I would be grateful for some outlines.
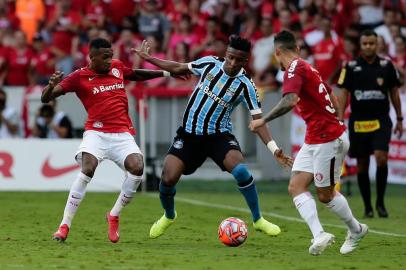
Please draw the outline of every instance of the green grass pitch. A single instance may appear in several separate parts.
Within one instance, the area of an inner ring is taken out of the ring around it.
[[[300,217],[286,191],[287,183],[263,182],[258,183],[261,207],[266,218],[281,226],[283,232],[277,237],[269,237],[253,230],[250,215],[243,199],[233,182],[207,181],[194,182],[186,181],[179,183],[176,201],[178,219],[163,236],[157,239],[149,239],[148,235],[151,224],[163,214],[157,193],[137,194],[135,200],[122,212],[121,219],[120,242],[116,244],[110,243],[107,238],[105,215],[117,198],[117,193],[88,193],[74,220],[68,240],[62,244],[52,241],[51,236],[59,224],[68,192],[35,193],[31,192],[0,192],[0,269],[155,269],[324,269],[369,269],[406,269],[406,186],[390,185],[387,191],[387,207],[390,215],[388,219],[375,218],[361,221],[368,224],[371,231],[353,254],[345,255],[339,254],[339,249],[346,235],[346,231],[339,220],[318,202],[319,215],[326,231],[336,234],[336,243],[320,256],[315,257],[308,254],[311,235],[306,225],[300,222]],[[218,225],[225,217],[234,216],[244,219],[249,225],[249,235],[247,240],[241,247],[233,248],[222,245],[217,238]],[[357,187],[353,185],[354,195],[348,199],[356,216],[360,218],[363,210]]]

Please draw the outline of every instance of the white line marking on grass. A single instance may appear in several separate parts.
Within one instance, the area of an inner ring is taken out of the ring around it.
[[[237,207],[226,205],[215,204],[197,200],[179,197],[176,197],[176,201],[190,204],[199,206],[203,206],[212,208],[232,210],[246,213],[250,213],[250,210],[246,208]],[[263,212],[263,215],[274,217],[285,220],[296,222],[305,223],[305,221],[299,218],[281,215],[270,212]],[[406,234],[393,233],[369,229],[369,232],[376,234],[397,237],[406,237]],[[338,225],[334,224],[322,223],[323,226],[339,228],[343,229],[347,229],[347,227],[343,225]],[[148,194],[148,196],[152,196],[156,197],[156,195]]]

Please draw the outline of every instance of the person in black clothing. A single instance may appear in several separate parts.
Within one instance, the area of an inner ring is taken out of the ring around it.
[[[33,136],[41,138],[73,138],[73,132],[72,124],[69,118],[62,112],[55,112],[55,108],[50,104],[45,104],[40,107],[39,111],[38,116],[35,121],[35,125],[33,129]]]
[[[347,103],[348,95],[350,95],[351,116],[348,123],[350,143],[349,155],[357,159],[358,183],[365,207],[364,217],[374,217],[371,201],[370,181],[368,176],[370,155],[374,154],[377,166],[376,175],[377,196],[376,203],[376,209],[379,217],[389,217],[384,202],[384,196],[387,183],[388,171],[387,165],[389,145],[393,125],[389,116],[390,100],[396,112],[397,120],[394,131],[400,139],[403,132],[403,119],[398,88],[400,84],[397,73],[391,60],[377,56],[377,34],[371,30],[365,30],[361,35],[360,39],[361,55],[355,60],[349,62],[342,70],[337,84],[342,90],[339,96],[340,109],[337,116],[342,120]]]

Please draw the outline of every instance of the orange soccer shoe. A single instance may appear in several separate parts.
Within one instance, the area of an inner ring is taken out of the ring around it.
[[[119,216],[111,216],[110,213],[107,213],[106,218],[108,225],[108,237],[111,242],[115,243],[119,241]]]
[[[67,239],[69,231],[69,228],[67,224],[62,224],[58,229],[53,235],[53,239],[60,242],[64,242]]]

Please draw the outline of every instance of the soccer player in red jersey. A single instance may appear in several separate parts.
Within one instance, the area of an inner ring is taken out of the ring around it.
[[[97,166],[103,159],[110,159],[126,172],[126,177],[123,183],[121,192],[113,208],[107,214],[107,219],[109,226],[108,238],[114,243],[119,240],[118,228],[119,224],[119,215],[123,207],[131,201],[141,181],[144,167],[142,154],[133,137],[135,132],[128,113],[128,101],[124,85],[125,80],[137,81],[146,80],[169,75],[169,72],[138,69],[134,70],[123,65],[121,61],[112,58],[113,52],[109,41],[100,38],[90,41],[90,62],[89,66],[78,69],[62,80],[63,73],[57,71],[51,76],[49,83],[42,92],[41,101],[45,103],[69,92],[75,92],[88,113],[83,140],[76,154],[76,159],[81,166],[81,171],[72,185],[65,209],[63,218],[58,230],[53,236],[54,240],[62,241],[66,240],[72,220],[85,194],[87,184],[91,181]]]
[[[319,255],[330,245],[334,243],[335,235],[325,232],[318,218],[316,203],[308,189],[311,182],[315,183],[319,201],[323,203],[347,225],[348,229],[347,237],[339,252],[343,254],[349,253],[357,248],[359,241],[368,233],[368,226],[360,223],[355,219],[345,197],[334,189],[334,185],[339,180],[343,161],[349,147],[349,143],[344,124],[337,120],[336,113],[337,104],[331,89],[322,79],[318,71],[299,57],[299,49],[293,34],[287,31],[282,31],[275,38],[275,55],[283,70],[285,70],[283,85],[283,97],[273,109],[261,119],[253,120],[250,124],[250,128],[253,132],[268,122],[288,112],[296,106],[300,114],[306,123],[307,129],[304,144],[295,158],[288,190],[298,211],[309,227],[313,235],[312,243],[308,252],[313,255]]]

